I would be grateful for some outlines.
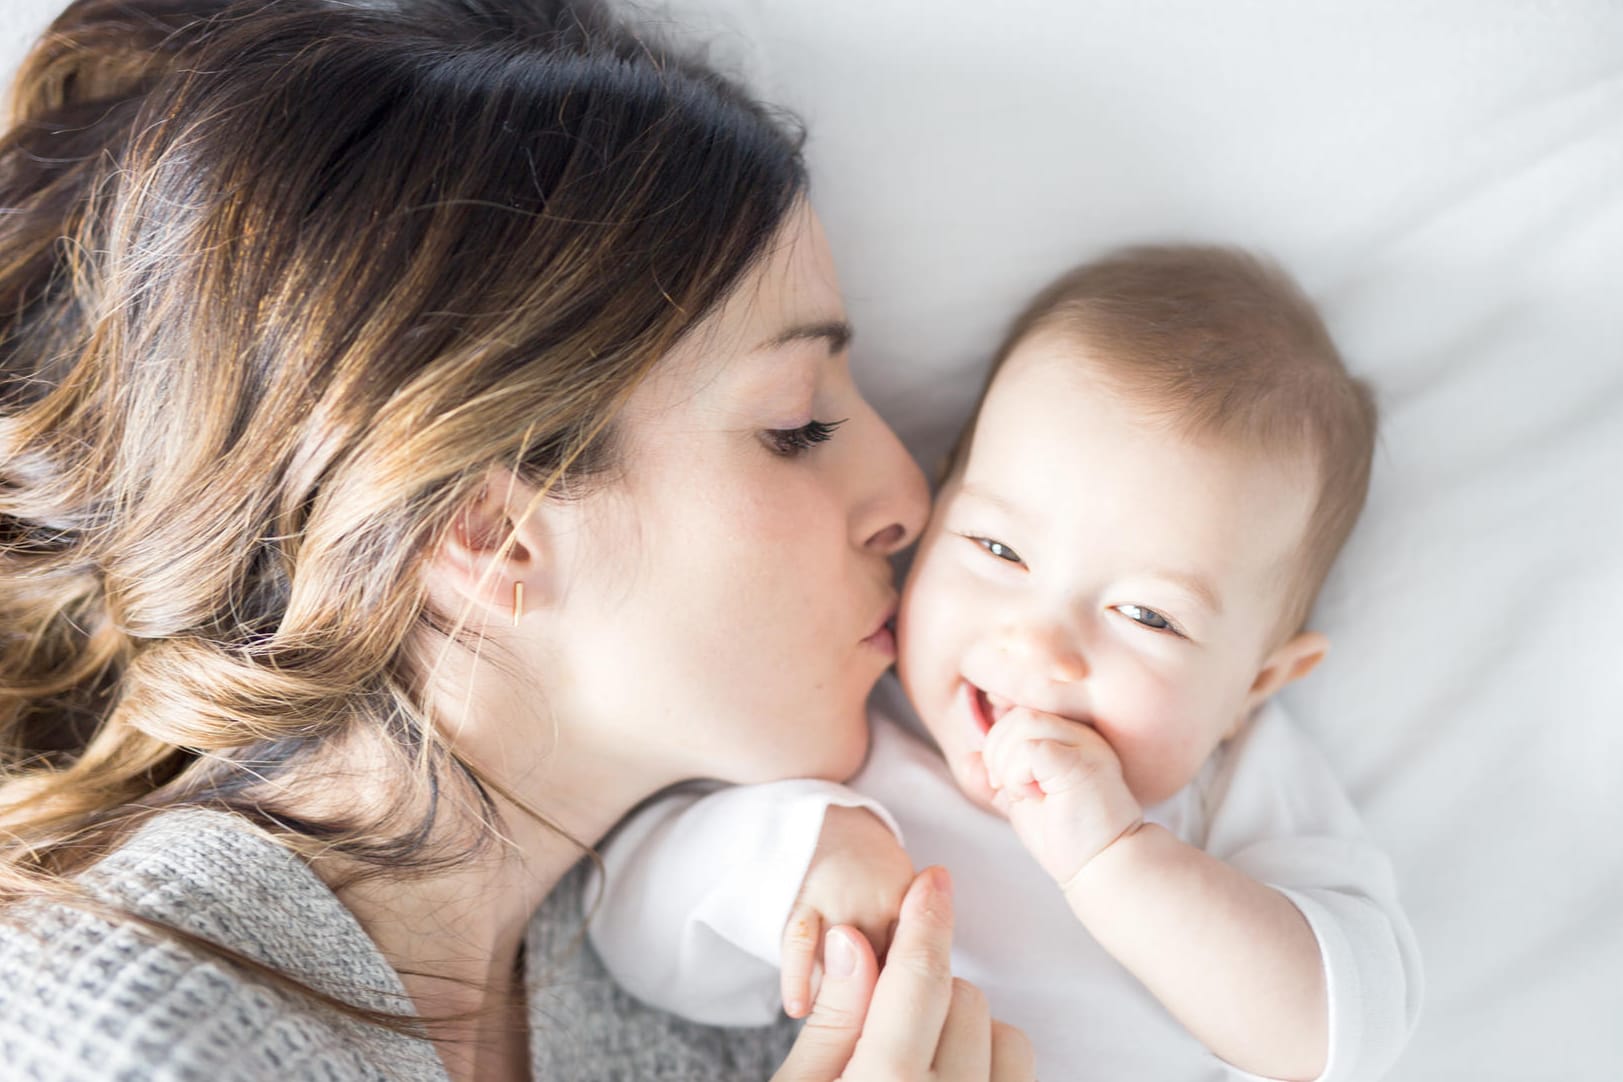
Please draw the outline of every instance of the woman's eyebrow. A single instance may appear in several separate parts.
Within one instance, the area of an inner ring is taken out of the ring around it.
[[[777,349],[796,342],[822,340],[827,342],[829,355],[833,356],[847,349],[855,332],[849,322],[842,320],[826,320],[793,325],[777,335],[761,343],[753,352]]]

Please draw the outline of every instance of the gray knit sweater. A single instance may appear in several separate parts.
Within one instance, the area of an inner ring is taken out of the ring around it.
[[[446,1074],[429,1044],[350,1020],[267,987],[235,968],[128,924],[116,924],[68,907],[34,905],[0,928],[0,1076],[6,1079],[249,1082],[280,1080],[444,1082]],[[217,812],[187,809],[160,815],[81,878],[93,893],[108,901],[227,945],[351,1002],[393,1011],[408,1003],[398,976],[337,897],[294,855],[238,818]],[[765,1079],[783,1058],[795,1032],[791,1023],[762,1030],[718,1030],[695,1026],[635,1003],[613,985],[589,946],[577,940],[584,869],[578,868],[561,883],[532,922],[525,942],[533,1075],[537,1080],[660,1080]]]

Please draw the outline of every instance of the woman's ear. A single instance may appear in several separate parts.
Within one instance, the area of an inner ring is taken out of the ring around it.
[[[1329,642],[1326,636],[1316,631],[1302,631],[1293,636],[1270,653],[1259,670],[1247,695],[1245,715],[1249,715],[1282,687],[1306,675],[1322,661],[1329,649]]]
[[[431,596],[453,606],[447,615],[456,615],[468,608],[471,621],[511,620],[514,625],[549,596],[547,548],[542,515],[535,514],[541,501],[536,490],[505,468],[492,467],[478,497],[459,510],[425,569]]]

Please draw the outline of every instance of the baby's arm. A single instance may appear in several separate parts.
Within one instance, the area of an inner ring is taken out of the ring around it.
[[[856,926],[869,940],[879,961],[884,961],[902,900],[913,877],[913,864],[891,829],[866,807],[835,806],[828,808],[816,850],[783,933],[781,987],[784,1010],[790,1017],[804,1017],[814,999],[819,978],[815,965],[822,952],[822,939],[828,930],[841,924]]]
[[[1063,885],[1070,907],[1103,947],[1129,970],[1202,1042],[1225,1061],[1252,1073],[1278,1079],[1316,1079],[1322,1072],[1328,1056],[1328,1002],[1320,948],[1307,919],[1285,896],[1153,824],[1146,824],[1107,848]]]
[[[624,988],[648,1003],[694,1021],[717,1025],[761,1025],[778,1018],[780,951],[797,904],[823,901],[820,891],[808,900],[804,893],[826,822],[848,824],[855,813],[874,824],[892,846],[897,846],[877,805],[843,786],[820,781],[798,780],[723,789],[707,794],[677,793],[655,802],[635,814],[605,846],[602,896],[589,913],[588,935],[610,972]],[[819,949],[822,928],[851,921],[847,915],[830,912],[813,945]]]
[[[1328,1005],[1321,950],[1309,922],[1285,896],[1153,824],[1143,824],[1141,810],[1122,780],[1120,765],[1109,745],[1090,727],[1055,716],[1019,709],[1005,714],[991,730],[983,754],[990,780],[1023,843],[1061,887],[1073,911],[1099,943],[1140,980],[1180,1022],[1217,1055],[1242,1070],[1276,1079],[1318,1078],[1328,1058]]]

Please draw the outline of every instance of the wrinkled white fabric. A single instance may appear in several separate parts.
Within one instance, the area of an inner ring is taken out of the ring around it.
[[[1254,1078],[1215,1059],[1094,941],[1004,820],[975,806],[958,790],[939,754],[894,715],[905,707],[887,682],[868,760],[849,786],[797,781],[687,795],[649,807],[608,847],[606,893],[589,934],[611,973],[630,991],[654,1005],[702,1022],[757,1025],[778,1017],[778,944],[814,848],[823,811],[833,804],[882,807],[917,866],[945,864],[955,882],[954,972],[981,986],[995,1015],[1027,1031],[1037,1053],[1039,1078],[1172,1082]],[[1390,862],[1372,842],[1322,757],[1276,706],[1270,705],[1183,790],[1146,812],[1146,818],[1285,894],[1304,913],[1319,942],[1330,994],[1330,1056],[1322,1082],[1377,1080],[1394,1061],[1415,1025],[1422,997],[1421,956],[1398,900]]]

